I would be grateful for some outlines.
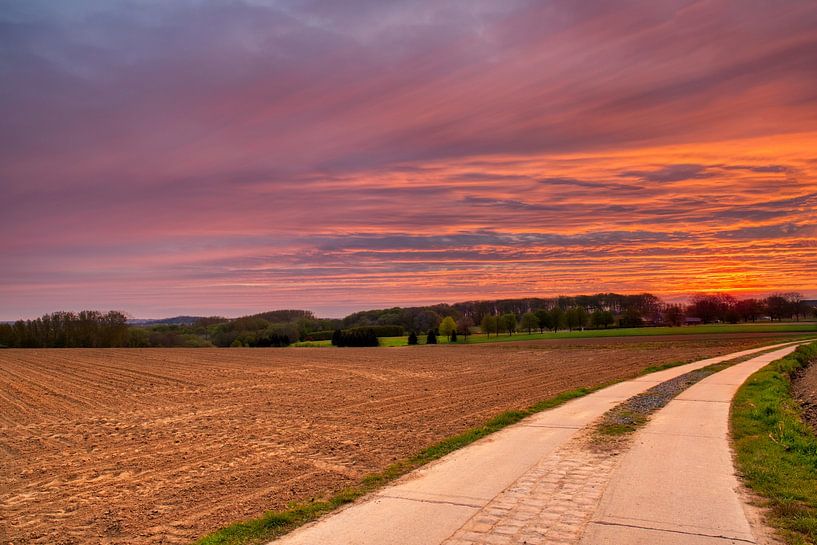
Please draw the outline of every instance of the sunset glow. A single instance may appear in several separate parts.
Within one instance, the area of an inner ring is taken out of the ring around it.
[[[496,298],[604,292],[651,292],[673,300],[697,291],[728,291],[740,295],[792,290],[817,298],[817,12],[812,1],[778,3],[709,1],[573,2],[483,2],[141,1],[137,2],[13,0],[0,9],[0,115],[0,226],[4,235],[0,276],[0,320],[10,320],[60,309],[117,308],[143,318],[183,313],[236,315],[275,308],[307,308],[329,317],[364,308]]]

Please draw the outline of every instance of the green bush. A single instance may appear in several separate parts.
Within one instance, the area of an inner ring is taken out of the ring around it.
[[[331,340],[334,332],[334,330],[323,330],[310,333],[303,336],[303,341],[316,341]]]
[[[331,340],[333,346],[344,347],[374,347],[379,346],[379,340],[372,328],[359,328],[351,330],[336,330],[333,335]]]
[[[405,331],[403,327],[398,325],[376,325],[372,326],[352,328],[343,330],[347,332],[362,331],[371,331],[378,337],[399,337],[404,335]]]

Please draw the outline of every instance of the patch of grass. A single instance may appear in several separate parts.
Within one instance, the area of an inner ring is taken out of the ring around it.
[[[321,340],[319,341],[302,341],[290,344],[291,347],[308,348],[331,347],[331,340]]]
[[[694,326],[668,327],[615,328],[578,331],[565,331],[527,334],[503,335],[487,337],[481,334],[469,336],[469,344],[475,343],[494,342],[522,341],[544,339],[583,338],[602,337],[618,337],[699,334],[730,333],[771,333],[775,332],[792,333],[817,333],[817,322],[797,322],[793,323],[732,324],[711,324]]]
[[[616,412],[616,421],[606,419],[601,422],[595,430],[599,434],[609,436],[618,436],[631,433],[646,423],[648,419],[646,415],[624,408]]]
[[[745,483],[762,498],[769,511],[769,522],[780,530],[782,536],[789,545],[807,545],[817,543],[817,438],[812,430],[802,419],[799,405],[791,394],[791,377],[795,371],[817,360],[817,343],[800,347],[788,357],[773,362],[750,377],[738,391],[731,410],[731,425],[736,454],[737,467]]]
[[[667,363],[645,367],[641,372],[640,375],[644,375],[652,373],[669,369],[690,363],[690,361],[675,361]]]
[[[467,343],[461,335],[456,344],[474,344],[537,340],[606,337],[618,337],[703,334],[728,333],[793,333],[814,334],[817,330],[817,322],[801,322],[779,323],[716,324],[676,327],[660,327],[618,328],[553,332],[509,335],[488,336],[481,334],[469,335]],[[380,338],[381,347],[393,347],[408,346],[408,336]],[[293,347],[331,347],[329,340],[293,343]],[[450,344],[445,336],[438,336],[438,344]],[[425,345],[425,335],[419,335],[419,345]]]

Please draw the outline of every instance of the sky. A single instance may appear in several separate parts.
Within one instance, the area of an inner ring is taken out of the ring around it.
[[[817,299],[817,7],[812,0],[663,1],[303,0],[0,0],[0,321],[58,310],[119,309],[137,317],[201,314],[237,315],[278,308],[307,308],[329,317],[367,308],[482,299],[604,292],[651,292],[673,301],[700,291],[728,291],[738,297],[791,290]]]

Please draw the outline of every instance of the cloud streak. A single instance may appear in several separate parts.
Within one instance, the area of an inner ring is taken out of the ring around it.
[[[142,316],[177,312],[242,312],[279,306],[304,306],[333,315],[372,305],[601,290],[647,290],[674,295],[698,289],[766,290],[791,289],[815,293],[811,281],[815,252],[817,77],[817,13],[810,2],[787,2],[785,6],[740,5],[729,2],[566,2],[350,2],[287,1],[71,2],[10,1],[0,13],[0,112],[5,124],[0,136],[0,227],[5,235],[0,283],[0,320],[29,316],[57,308],[120,307]]]

